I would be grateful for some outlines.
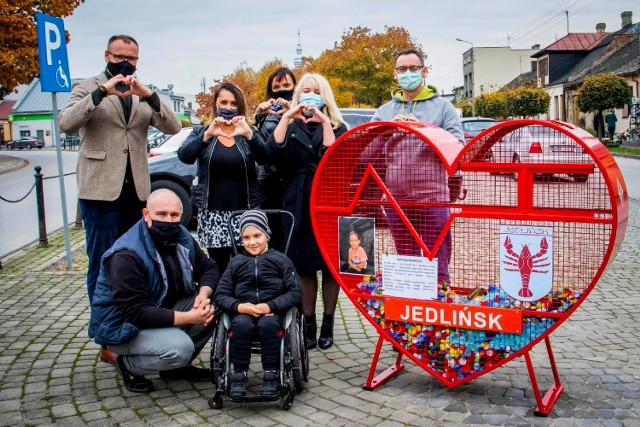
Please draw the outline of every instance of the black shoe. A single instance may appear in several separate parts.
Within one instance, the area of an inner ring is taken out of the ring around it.
[[[187,366],[171,370],[162,371],[161,370],[159,374],[162,379],[166,381],[173,380],[183,380],[192,382],[207,381],[211,380],[210,370],[203,368],[198,368],[192,365]]]
[[[246,396],[246,388],[248,380],[245,372],[235,372],[230,379],[230,386],[229,393],[230,397],[239,398],[237,397],[242,397]]]
[[[280,388],[278,375],[277,371],[265,371],[264,373],[262,386],[260,390],[260,396],[274,396],[279,392]]]
[[[324,314],[320,334],[318,341],[318,346],[322,349],[326,349],[330,348],[333,344],[333,331],[334,315],[330,315]]]
[[[305,316],[306,340],[306,345],[307,349],[312,349],[316,347],[317,343],[317,337],[316,339],[317,331],[316,317],[314,313],[313,315],[309,316]]]
[[[136,375],[129,371],[126,367],[122,356],[117,356],[114,364],[122,379],[124,385],[127,390],[137,393],[148,393],[155,390],[152,382],[143,376]]]

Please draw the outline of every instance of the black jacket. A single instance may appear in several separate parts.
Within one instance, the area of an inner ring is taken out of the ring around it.
[[[197,159],[198,163],[197,184],[192,185],[191,192],[192,204],[200,209],[208,209],[209,171],[209,165],[217,140],[216,136],[205,142],[202,137],[208,126],[201,128],[194,128],[177,152],[177,156],[184,163],[193,164]],[[264,139],[254,128],[253,139],[249,140],[242,136],[234,136],[236,143],[244,160],[245,166],[248,199],[246,209],[252,209],[261,206],[265,200],[257,181],[256,168],[256,162],[264,163],[267,158]]]
[[[214,298],[217,305],[224,311],[233,315],[238,313],[237,307],[242,303],[250,303],[254,304],[267,303],[272,313],[283,315],[288,310],[299,305],[301,301],[302,293],[299,281],[299,277],[290,259],[282,253],[270,248],[266,253],[256,256],[252,256],[245,252],[234,257],[220,280],[217,286]]]
[[[310,126],[298,119],[294,119],[288,126],[284,143],[277,144],[272,134],[267,142],[267,150],[272,161],[276,165],[284,184],[282,208],[294,214],[295,220],[295,227],[288,253],[298,272],[303,275],[313,274],[318,270],[324,268],[325,264],[317,245],[311,222],[310,211],[310,198],[312,184],[316,169],[327,148],[323,144],[323,132],[322,125]],[[347,131],[346,125],[341,125],[333,131],[336,139]]]

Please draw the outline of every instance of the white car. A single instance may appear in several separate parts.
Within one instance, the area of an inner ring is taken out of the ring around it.
[[[163,154],[176,152],[191,132],[193,128],[191,127],[185,127],[180,130],[177,134],[171,136],[165,140],[157,146],[149,150],[149,156],[152,157]]]
[[[568,136],[549,127],[537,125],[530,125],[517,129],[506,135],[493,146],[491,161],[505,163],[568,163],[593,164],[593,160],[578,143]],[[587,182],[588,174],[568,174],[577,182]]]

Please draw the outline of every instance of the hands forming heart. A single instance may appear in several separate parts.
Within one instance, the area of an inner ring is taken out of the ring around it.
[[[314,103],[306,104],[301,102],[292,109],[287,112],[289,118],[299,119],[305,123],[314,122],[318,123],[329,122],[329,118],[320,110],[316,106]]]
[[[248,139],[251,139],[253,133],[244,116],[236,116],[230,120],[226,120],[221,117],[217,117],[214,119],[204,135],[205,140],[215,136],[220,137],[232,138],[235,136],[244,136]]]
[[[126,97],[132,95],[136,95],[145,98],[150,96],[154,93],[142,83],[136,79],[134,75],[124,76],[121,73],[109,79],[103,86],[107,89],[107,95],[115,95],[121,97]],[[117,84],[122,85],[129,86],[129,90],[122,92],[115,88]]]

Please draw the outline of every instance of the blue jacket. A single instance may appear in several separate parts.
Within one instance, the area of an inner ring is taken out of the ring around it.
[[[89,327],[89,337],[95,340],[98,345],[118,345],[129,341],[137,335],[139,329],[126,321],[119,309],[115,306],[110,286],[106,279],[105,262],[115,253],[122,250],[131,250],[143,260],[148,280],[150,298],[153,305],[160,306],[167,292],[168,286],[166,274],[162,261],[155,247],[148,230],[147,223],[142,219],[116,241],[112,247],[104,254],[101,260],[101,267],[92,303]],[[187,229],[181,226],[181,235],[177,246],[179,263],[182,271],[184,289],[191,295],[196,293],[196,286],[193,281],[192,266],[195,262],[195,250],[192,239]]]

